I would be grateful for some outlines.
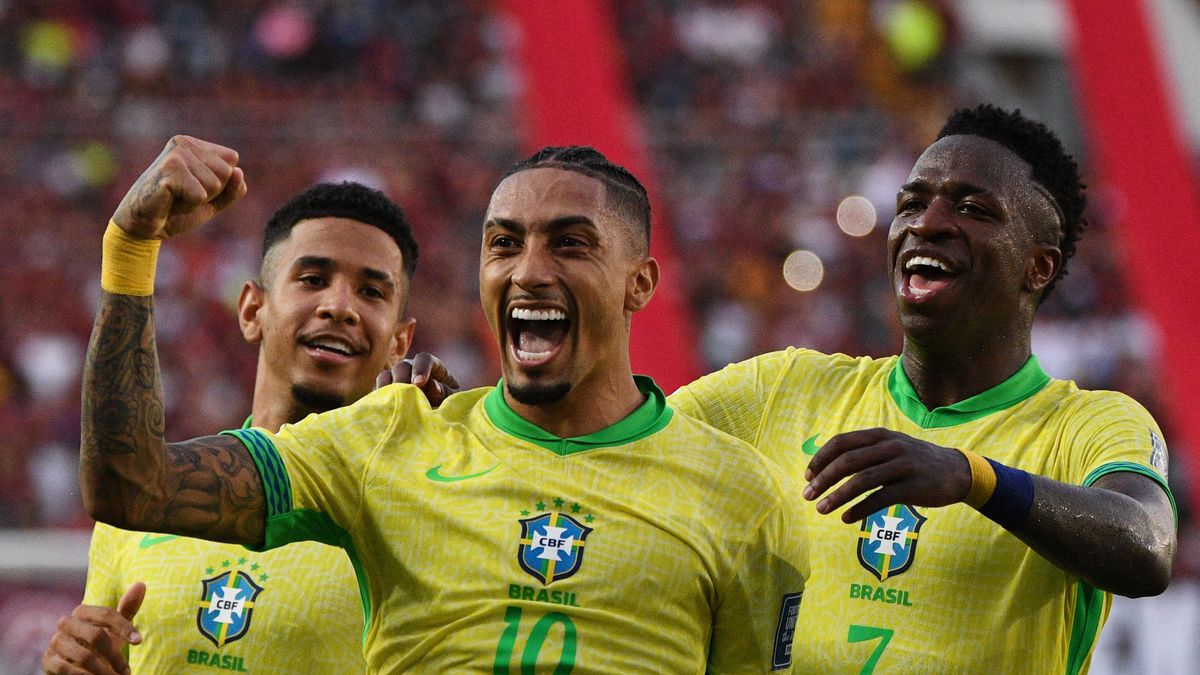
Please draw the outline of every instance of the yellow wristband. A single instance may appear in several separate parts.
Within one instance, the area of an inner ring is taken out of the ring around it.
[[[153,296],[157,259],[161,240],[147,240],[131,237],[110,220],[103,238],[101,281],[102,288],[109,293],[136,296]]]
[[[996,487],[997,477],[994,469],[986,459],[979,455],[968,450],[959,449],[959,452],[965,456],[970,465],[972,480],[971,488],[963,501],[974,508],[980,508],[990,499]]]

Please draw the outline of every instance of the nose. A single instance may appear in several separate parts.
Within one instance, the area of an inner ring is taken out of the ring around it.
[[[932,240],[947,236],[952,236],[957,230],[954,218],[953,207],[947,199],[936,197],[919,213],[908,221],[907,228],[909,232],[926,240]]]
[[[512,283],[524,289],[529,290],[550,284],[553,278],[553,267],[554,263],[549,251],[545,247],[530,243],[522,251],[512,273]]]
[[[355,303],[355,290],[350,283],[340,280],[335,280],[327,286],[321,294],[317,309],[317,315],[321,318],[340,323],[355,325],[359,320],[359,315]]]

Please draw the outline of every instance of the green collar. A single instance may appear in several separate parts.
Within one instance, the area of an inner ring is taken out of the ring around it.
[[[508,434],[544,448],[562,456],[590,450],[627,444],[648,436],[664,428],[671,419],[673,411],[667,404],[664,394],[651,378],[635,374],[634,378],[639,390],[648,397],[644,404],[620,421],[604,429],[584,436],[564,438],[553,435],[521,417],[505,401],[502,379],[486,397],[484,403],[487,416],[501,430]]]
[[[247,417],[243,424],[240,428],[243,429],[250,429],[253,425],[253,420],[252,415]]]
[[[1036,357],[1032,355],[1016,373],[994,387],[957,403],[928,410],[918,396],[902,365],[902,359],[898,358],[888,378],[888,389],[894,401],[906,417],[924,429],[949,427],[969,422],[1010,407],[1032,396],[1048,384],[1051,378],[1041,367]]]

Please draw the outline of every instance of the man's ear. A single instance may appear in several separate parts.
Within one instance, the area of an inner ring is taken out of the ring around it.
[[[1062,262],[1062,253],[1058,246],[1046,243],[1037,245],[1027,266],[1023,288],[1029,292],[1039,292],[1054,280],[1061,268]]]
[[[255,281],[249,280],[244,285],[238,300],[238,314],[239,322],[244,339],[250,344],[259,344],[262,339],[262,329],[260,319],[260,313],[264,307],[266,291]]]
[[[399,322],[392,337],[392,346],[385,369],[389,370],[394,367],[398,362],[404,358],[410,348],[416,322],[415,318],[408,318]]]
[[[656,259],[652,257],[647,257],[640,264],[636,272],[628,278],[624,306],[628,312],[637,312],[644,308],[650,301],[659,282],[660,271]]]

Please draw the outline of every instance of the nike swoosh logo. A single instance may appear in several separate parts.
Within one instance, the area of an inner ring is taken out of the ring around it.
[[[462,481],[480,477],[485,475],[497,468],[499,464],[477,473],[469,474],[458,476],[447,476],[440,473],[441,466],[440,464],[429,469],[425,474],[428,479],[433,481],[446,483]]]
[[[816,442],[819,434],[815,434],[804,441],[801,448],[802,452],[806,455],[812,456],[818,452],[819,448]]]
[[[179,538],[177,535],[157,535],[145,534],[139,543],[139,549],[144,549]]]

